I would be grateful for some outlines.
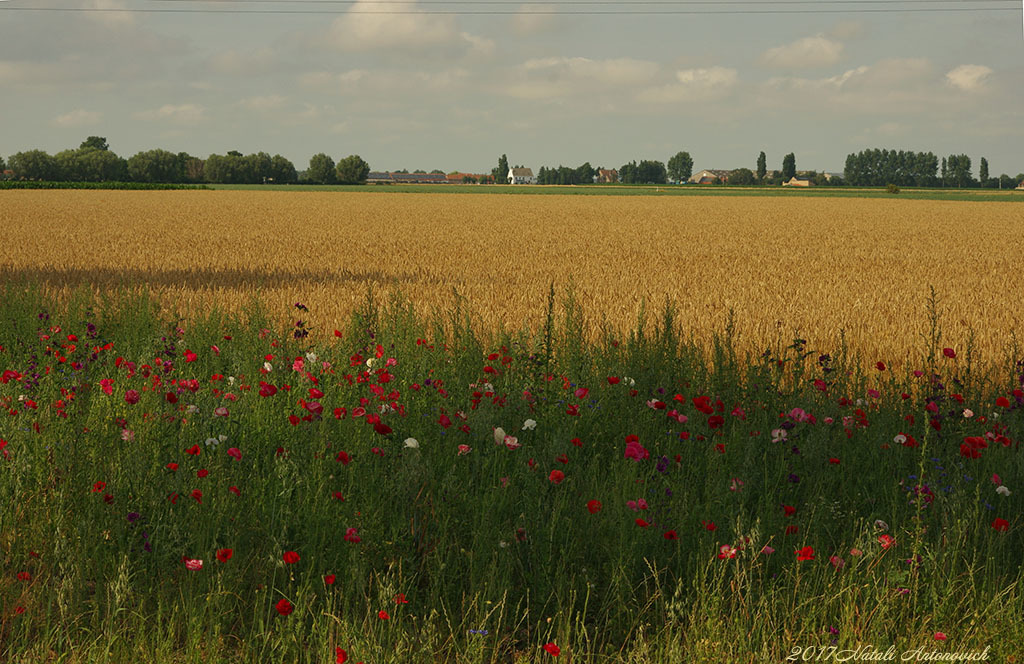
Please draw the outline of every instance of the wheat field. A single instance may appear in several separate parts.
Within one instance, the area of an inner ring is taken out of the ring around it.
[[[592,333],[604,318],[621,335],[636,323],[642,300],[651,317],[663,308],[666,296],[676,303],[682,333],[706,344],[712,330],[722,330],[733,309],[740,347],[753,351],[800,334],[815,349],[835,349],[842,329],[849,347],[870,364],[880,360],[895,366],[918,362],[928,321],[924,304],[932,285],[940,298],[944,344],[962,350],[971,333],[981,363],[1000,361],[1021,321],[1020,297],[1024,290],[1024,237],[1020,206],[995,203],[792,197],[652,197],[204,191],[4,191],[0,208],[0,279],[6,283],[35,282],[60,296],[85,285],[99,291],[132,284],[148,287],[168,308],[188,316],[214,301],[232,310],[255,294],[270,310],[288,318],[296,301],[306,305],[319,334],[331,333],[364,298],[368,282],[381,294],[400,289],[421,314],[451,307],[456,287],[482,329],[537,327],[543,322],[549,284],[560,293],[572,283]]]

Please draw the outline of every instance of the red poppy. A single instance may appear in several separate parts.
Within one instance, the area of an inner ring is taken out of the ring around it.
[[[172,463],[168,463],[166,467],[170,470],[172,471],[176,471],[180,465],[174,462],[170,462]]]
[[[240,490],[235,486],[230,486],[228,490],[237,496],[240,496]]]
[[[209,471],[206,469],[200,469],[197,473],[197,477],[201,479],[206,477],[209,475]]]
[[[783,505],[784,512],[786,517],[794,516],[796,508],[792,506],[787,505]]]
[[[374,429],[378,434],[383,435],[391,434],[392,430],[391,428],[382,422],[378,422],[374,424]]]
[[[386,620],[390,619],[390,615],[384,610],[380,610],[378,613],[378,617],[382,620]]]
[[[201,449],[197,443],[190,448],[186,450],[186,453],[193,456],[197,456],[201,454]]]
[[[678,536],[676,530],[668,530],[663,535],[666,540],[678,540]]]
[[[790,535],[797,534],[798,532],[798,526],[794,525],[791,525],[786,527],[785,532],[786,535]]]
[[[228,548],[217,550],[216,556],[219,562],[224,563],[231,559],[233,555],[233,550]]]
[[[809,546],[806,546],[801,549],[796,551],[795,552],[798,561],[803,561],[814,560],[814,552],[813,548]]]
[[[607,381],[610,385],[614,385],[619,383],[620,382],[620,378],[613,376],[607,376]]]
[[[347,652],[340,647],[336,647],[336,664],[345,664],[348,658]],[[336,336],[341,336],[337,332],[336,330]]]
[[[323,577],[325,585],[333,585],[336,580],[336,575],[332,574],[328,574]]]
[[[877,538],[883,549],[888,549],[894,545],[894,538],[890,535],[886,534],[880,536]]]
[[[131,389],[126,391],[124,399],[126,403],[131,404],[137,404],[140,398],[139,392],[133,389]]]
[[[837,458],[831,457],[828,462],[832,465],[839,465],[841,461]]]
[[[876,369],[881,372],[886,370],[886,365],[882,362],[880,361],[876,363]]]
[[[293,551],[286,551],[283,555],[283,561],[288,564],[292,564],[297,563],[300,559],[300,555]]]
[[[165,395],[165,399],[168,403],[173,404],[177,403],[178,397],[172,392],[167,392]]]
[[[599,512],[602,508],[602,503],[595,499],[588,501],[587,506],[588,511],[592,514]]]
[[[1000,407],[1007,408],[1010,406],[1009,400],[1005,397],[1000,396],[996,401],[996,405]]]
[[[350,461],[350,457],[346,451],[340,451],[336,458],[336,460],[344,465],[348,465]]]
[[[635,522],[639,527],[645,528],[649,526],[649,523],[645,521],[645,520],[641,518],[636,518]]]
[[[544,650],[549,654],[556,657],[560,655],[560,648],[553,643],[548,643],[543,646],[543,650]]]
[[[559,470],[552,470],[549,476],[549,480],[554,484],[560,484],[564,480],[565,476],[563,472]]]
[[[1004,532],[1008,530],[1009,525],[1008,521],[1002,518],[997,518],[991,523],[991,527],[997,531]]]
[[[956,358],[956,352],[951,348],[947,347],[943,349],[943,355],[948,358]]]
[[[183,354],[186,362],[194,362],[199,358],[192,350],[186,349]]]
[[[293,612],[294,608],[292,604],[286,599],[283,598],[276,603],[275,608],[280,615],[284,616],[288,616]]]
[[[703,520],[701,522],[704,528],[709,531],[715,531],[717,528],[716,524],[712,521],[713,522],[707,522]]]
[[[404,593],[398,593],[395,598],[396,605],[397,604],[407,604],[408,602],[405,597]]]
[[[241,455],[242,457],[241,451],[237,448],[232,447],[227,450],[227,454],[231,457],[237,460],[241,460]]]
[[[98,481],[93,484],[92,491],[94,493],[98,493],[103,491],[106,487],[106,483],[102,481]]]
[[[193,497],[197,502],[201,504],[202,502],[202,492],[198,489],[196,489],[191,492],[191,497]]]
[[[358,543],[362,540],[357,533],[358,529],[354,527],[349,527],[346,531],[344,538],[346,542]]]

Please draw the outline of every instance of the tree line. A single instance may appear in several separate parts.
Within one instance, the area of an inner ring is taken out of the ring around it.
[[[272,156],[264,151],[245,155],[235,150],[222,155],[212,154],[204,160],[183,152],[175,153],[160,149],[141,151],[126,159],[111,151],[105,137],[90,136],[76,149],[68,149],[53,155],[41,150],[23,151],[10,156],[6,163],[0,157],[0,171],[11,170],[15,179],[62,182],[214,183],[221,184],[305,183],[328,184],[365,184],[370,166],[357,155],[350,155],[335,163],[330,156],[320,153],[312,157],[308,169],[300,174],[290,160],[278,154]]]

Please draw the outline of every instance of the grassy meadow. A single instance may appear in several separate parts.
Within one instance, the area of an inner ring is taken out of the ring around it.
[[[893,647],[894,661],[936,661],[942,653],[985,655],[988,661],[1024,662],[1024,529],[1019,502],[1024,488],[1024,354],[1016,344],[1022,249],[1015,206],[972,202],[764,198],[651,198],[216,192],[17,192],[4,192],[0,221],[9,242],[0,247],[0,612],[0,662],[336,662],[582,663],[866,661]]]

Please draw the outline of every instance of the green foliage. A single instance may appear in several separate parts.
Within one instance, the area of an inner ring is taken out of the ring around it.
[[[105,137],[93,136],[89,136],[80,144],[80,148],[92,148],[105,151],[109,149],[109,145]]]
[[[763,183],[767,172],[766,159],[766,155],[764,151],[761,151],[758,157],[756,166],[757,170],[756,175],[759,183]]]
[[[336,180],[335,164],[332,158],[324,153],[319,153],[310,158],[309,167],[306,172],[306,177],[307,181],[315,183],[326,184],[334,183]]]
[[[370,168],[369,164],[358,155],[351,155],[340,160],[337,165],[336,170],[337,182],[341,184],[365,184]]]
[[[155,182],[168,183],[181,182],[185,180],[185,165],[177,154],[161,149],[155,149],[147,151],[139,152],[128,159],[127,170],[129,176],[132,180],[140,182]]]
[[[970,186],[976,184],[971,175],[971,158],[965,154],[959,155],[949,155],[946,159],[948,184],[960,188]]]
[[[688,152],[679,152],[668,160],[667,169],[667,178],[677,182],[684,182],[692,176],[693,160]]]
[[[14,178],[18,179],[52,181],[61,179],[60,168],[55,158],[42,150],[30,150],[12,155],[9,159],[8,168],[14,172]]]
[[[782,167],[782,180],[785,182],[793,178],[796,174],[796,170],[795,153],[790,153],[784,156]]]
[[[886,186],[886,192],[890,194],[896,194],[900,193],[900,188],[896,185],[891,183]]]
[[[754,174],[750,169],[744,168],[740,168],[731,172],[728,178],[728,184],[733,185],[751,185],[756,184],[757,181]]]
[[[502,183],[508,183],[508,176],[509,168],[507,156],[503,153],[498,161],[496,168],[492,169],[491,174],[495,182]]]
[[[935,177],[939,166],[939,160],[932,152],[918,153],[900,150],[876,149],[869,149],[847,156],[844,172],[844,179],[847,184],[854,186],[882,186],[891,183],[901,186],[935,186],[941,182]]]
[[[619,181],[626,184],[667,184],[667,173],[665,165],[659,161],[653,161],[643,160],[638,163],[634,161],[624,165],[618,169],[619,177]]]
[[[541,167],[538,171],[536,177],[536,183],[543,185],[577,185],[592,184],[595,171],[588,161],[574,169],[565,166],[551,167]]]

